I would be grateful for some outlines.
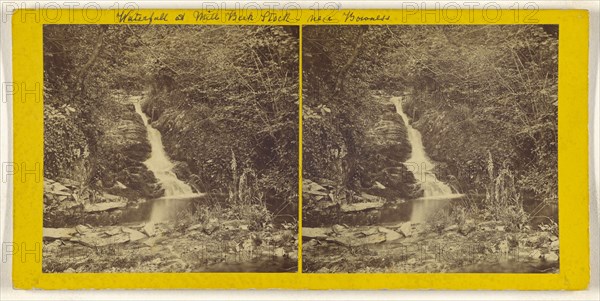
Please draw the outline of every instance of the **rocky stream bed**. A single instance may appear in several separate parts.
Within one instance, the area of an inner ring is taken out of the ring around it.
[[[47,226],[43,229],[43,272],[148,272],[261,271],[295,272],[297,268],[297,233],[287,225],[280,225],[276,227],[272,224],[265,225],[260,229],[256,229],[252,221],[229,219],[216,217],[202,223],[187,223],[183,221],[172,220],[156,223],[147,221],[127,222],[129,212],[139,210],[141,200],[129,203],[126,198],[106,193],[93,192],[87,189],[80,189],[80,184],[73,181],[59,182],[45,179],[45,200],[48,208],[54,214],[47,216],[55,227]],[[61,216],[63,220],[57,220],[57,216]]]
[[[460,223],[444,224],[438,221],[416,222],[407,221],[395,222],[382,222],[383,211],[396,205],[379,197],[364,193],[358,194],[353,198],[354,202],[349,204],[334,201],[332,192],[337,189],[326,184],[305,180],[303,187],[304,200],[311,208],[310,216],[328,216],[329,219],[320,218],[320,224],[310,223],[302,228],[303,271],[309,273],[434,273],[438,272],[459,273],[474,272],[557,273],[559,268],[559,239],[555,233],[526,226],[522,229],[515,231],[502,222],[491,219],[486,216],[477,216],[467,219]]]
[[[172,272],[235,271],[239,272],[250,271],[266,271],[295,272],[297,264],[296,240],[291,230],[248,231],[248,224],[238,220],[220,221],[215,220],[205,225],[197,224],[177,231],[172,223],[146,223],[99,227],[90,227],[81,225],[71,228],[44,228],[43,266],[44,272]]]

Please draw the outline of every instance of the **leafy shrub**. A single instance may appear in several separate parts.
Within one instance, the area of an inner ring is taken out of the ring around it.
[[[44,175],[52,178],[70,176],[77,168],[78,166],[82,169],[89,154],[88,146],[85,135],[74,121],[71,112],[72,108],[68,106],[63,106],[60,110],[47,105],[44,106]]]
[[[489,152],[488,165],[488,176],[490,180],[486,192],[485,206],[497,219],[505,222],[508,227],[514,230],[522,228],[528,221],[529,217],[523,208],[522,196],[517,192],[517,188],[513,174],[507,166],[502,167],[499,171],[495,172],[491,154]]]

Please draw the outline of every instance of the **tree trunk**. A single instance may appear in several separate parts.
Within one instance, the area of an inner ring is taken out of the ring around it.
[[[92,52],[87,62],[78,70],[76,78],[77,78],[77,87],[76,91],[80,94],[82,94],[84,90],[85,85],[84,85],[86,77],[90,69],[94,64],[97,60],[100,54],[104,44],[104,37],[108,29],[108,25],[100,25],[100,31],[98,36],[97,41]]]
[[[340,92],[343,87],[344,80],[347,73],[350,68],[355,62],[357,58],[364,43],[364,36],[368,29],[368,26],[360,26],[360,31],[356,40],[356,43],[353,50],[351,55],[347,62],[342,67],[338,73],[338,74],[334,90],[334,94]]]

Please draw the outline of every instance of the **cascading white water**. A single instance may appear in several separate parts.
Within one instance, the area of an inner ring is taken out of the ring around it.
[[[426,154],[425,149],[423,145],[421,133],[412,127],[407,116],[402,107],[403,97],[392,97],[391,102],[395,105],[397,113],[402,117],[407,130],[407,137],[411,147],[411,156],[404,164],[412,173],[418,184],[423,191],[423,197],[415,201],[411,218],[411,221],[419,222],[423,221],[432,213],[445,205],[445,200],[461,197],[463,195],[454,193],[449,185],[443,182],[438,180],[434,172],[434,165]]]
[[[142,110],[139,101],[135,101],[134,104],[136,113],[140,115],[146,127],[148,140],[151,146],[151,151],[150,158],[143,162],[146,166],[154,175],[165,192],[164,200],[156,203],[153,207],[150,220],[153,222],[164,220],[169,214],[170,208],[175,206],[169,206],[170,200],[193,197],[199,195],[194,193],[191,187],[177,178],[176,174],[172,170],[174,165],[165,152],[161,137],[161,133],[150,125],[147,115]]]

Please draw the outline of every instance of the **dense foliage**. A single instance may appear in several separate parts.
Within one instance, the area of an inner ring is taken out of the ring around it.
[[[524,26],[326,26],[304,27],[304,43],[304,166],[305,176],[312,178],[328,177],[341,172],[337,166],[341,152],[345,152],[342,174],[346,177],[355,175],[365,163],[363,138],[369,121],[377,112],[373,92],[382,90],[389,95],[404,95],[404,106],[414,126],[421,131],[427,152],[437,162],[439,177],[455,186],[462,192],[488,196],[486,201],[517,202],[524,196],[550,202],[557,202],[557,88],[558,28],[553,26],[528,25]],[[511,193],[497,192],[502,187]],[[507,187],[507,176],[511,187]]]
[[[383,55],[386,51],[383,44],[384,32],[375,27],[359,26],[354,27],[326,26],[305,26],[303,32],[303,169],[306,178],[327,178],[350,188],[357,188],[362,185],[357,181],[363,177],[365,167],[370,161],[365,138],[369,129],[385,109],[373,101],[372,90],[381,85],[382,77]]]
[[[104,109],[109,102],[111,90],[119,88],[125,80],[118,71],[127,64],[127,59],[120,56],[125,46],[118,41],[127,40],[127,35],[114,26],[102,25],[80,25],[64,26],[46,25],[44,29],[44,106],[45,125],[44,129],[45,143],[44,175],[50,177],[68,177],[92,183],[101,176],[99,172],[106,167],[107,161],[98,157],[98,143],[104,133],[98,125],[102,119],[111,118],[105,114]]]
[[[275,199],[276,210],[294,210],[297,198],[298,119],[298,29],[293,27],[238,26],[134,26],[83,25],[79,26],[47,26],[44,33],[45,95],[45,176],[52,177],[86,178],[91,184],[132,165],[116,148],[98,142],[111,137],[108,132],[111,123],[119,123],[122,116],[130,117],[131,109],[118,97],[143,93],[147,95],[143,107],[163,136],[163,143],[172,159],[182,162],[178,167],[186,166],[180,176],[194,183],[199,190],[229,192],[231,201],[263,203],[267,199]],[[86,167],[84,172],[75,168],[78,164]],[[138,160],[143,162],[143,156],[136,156]]]
[[[388,74],[402,74],[413,110],[412,114],[417,128],[421,130],[429,155],[435,159],[446,164],[445,174],[458,177],[461,191],[485,193],[489,188],[487,183],[495,181],[497,176],[489,173],[489,164],[493,164],[497,170],[504,168],[514,172],[518,191],[529,196],[533,195],[545,201],[557,202],[557,129],[558,103],[557,99],[558,67],[557,26],[441,26],[423,28],[413,27],[395,31],[392,41],[397,50],[390,58],[404,63],[395,66]]]
[[[164,143],[171,157],[187,163],[196,183],[202,191],[216,190],[232,193],[232,200],[277,198],[294,210],[297,198],[298,114],[298,28],[285,27],[184,26],[159,27],[134,29],[136,36],[145,43],[141,48],[149,54],[145,63],[151,85],[149,102],[145,104],[145,109],[163,135]],[[241,190],[247,190],[248,196],[240,197]]]

